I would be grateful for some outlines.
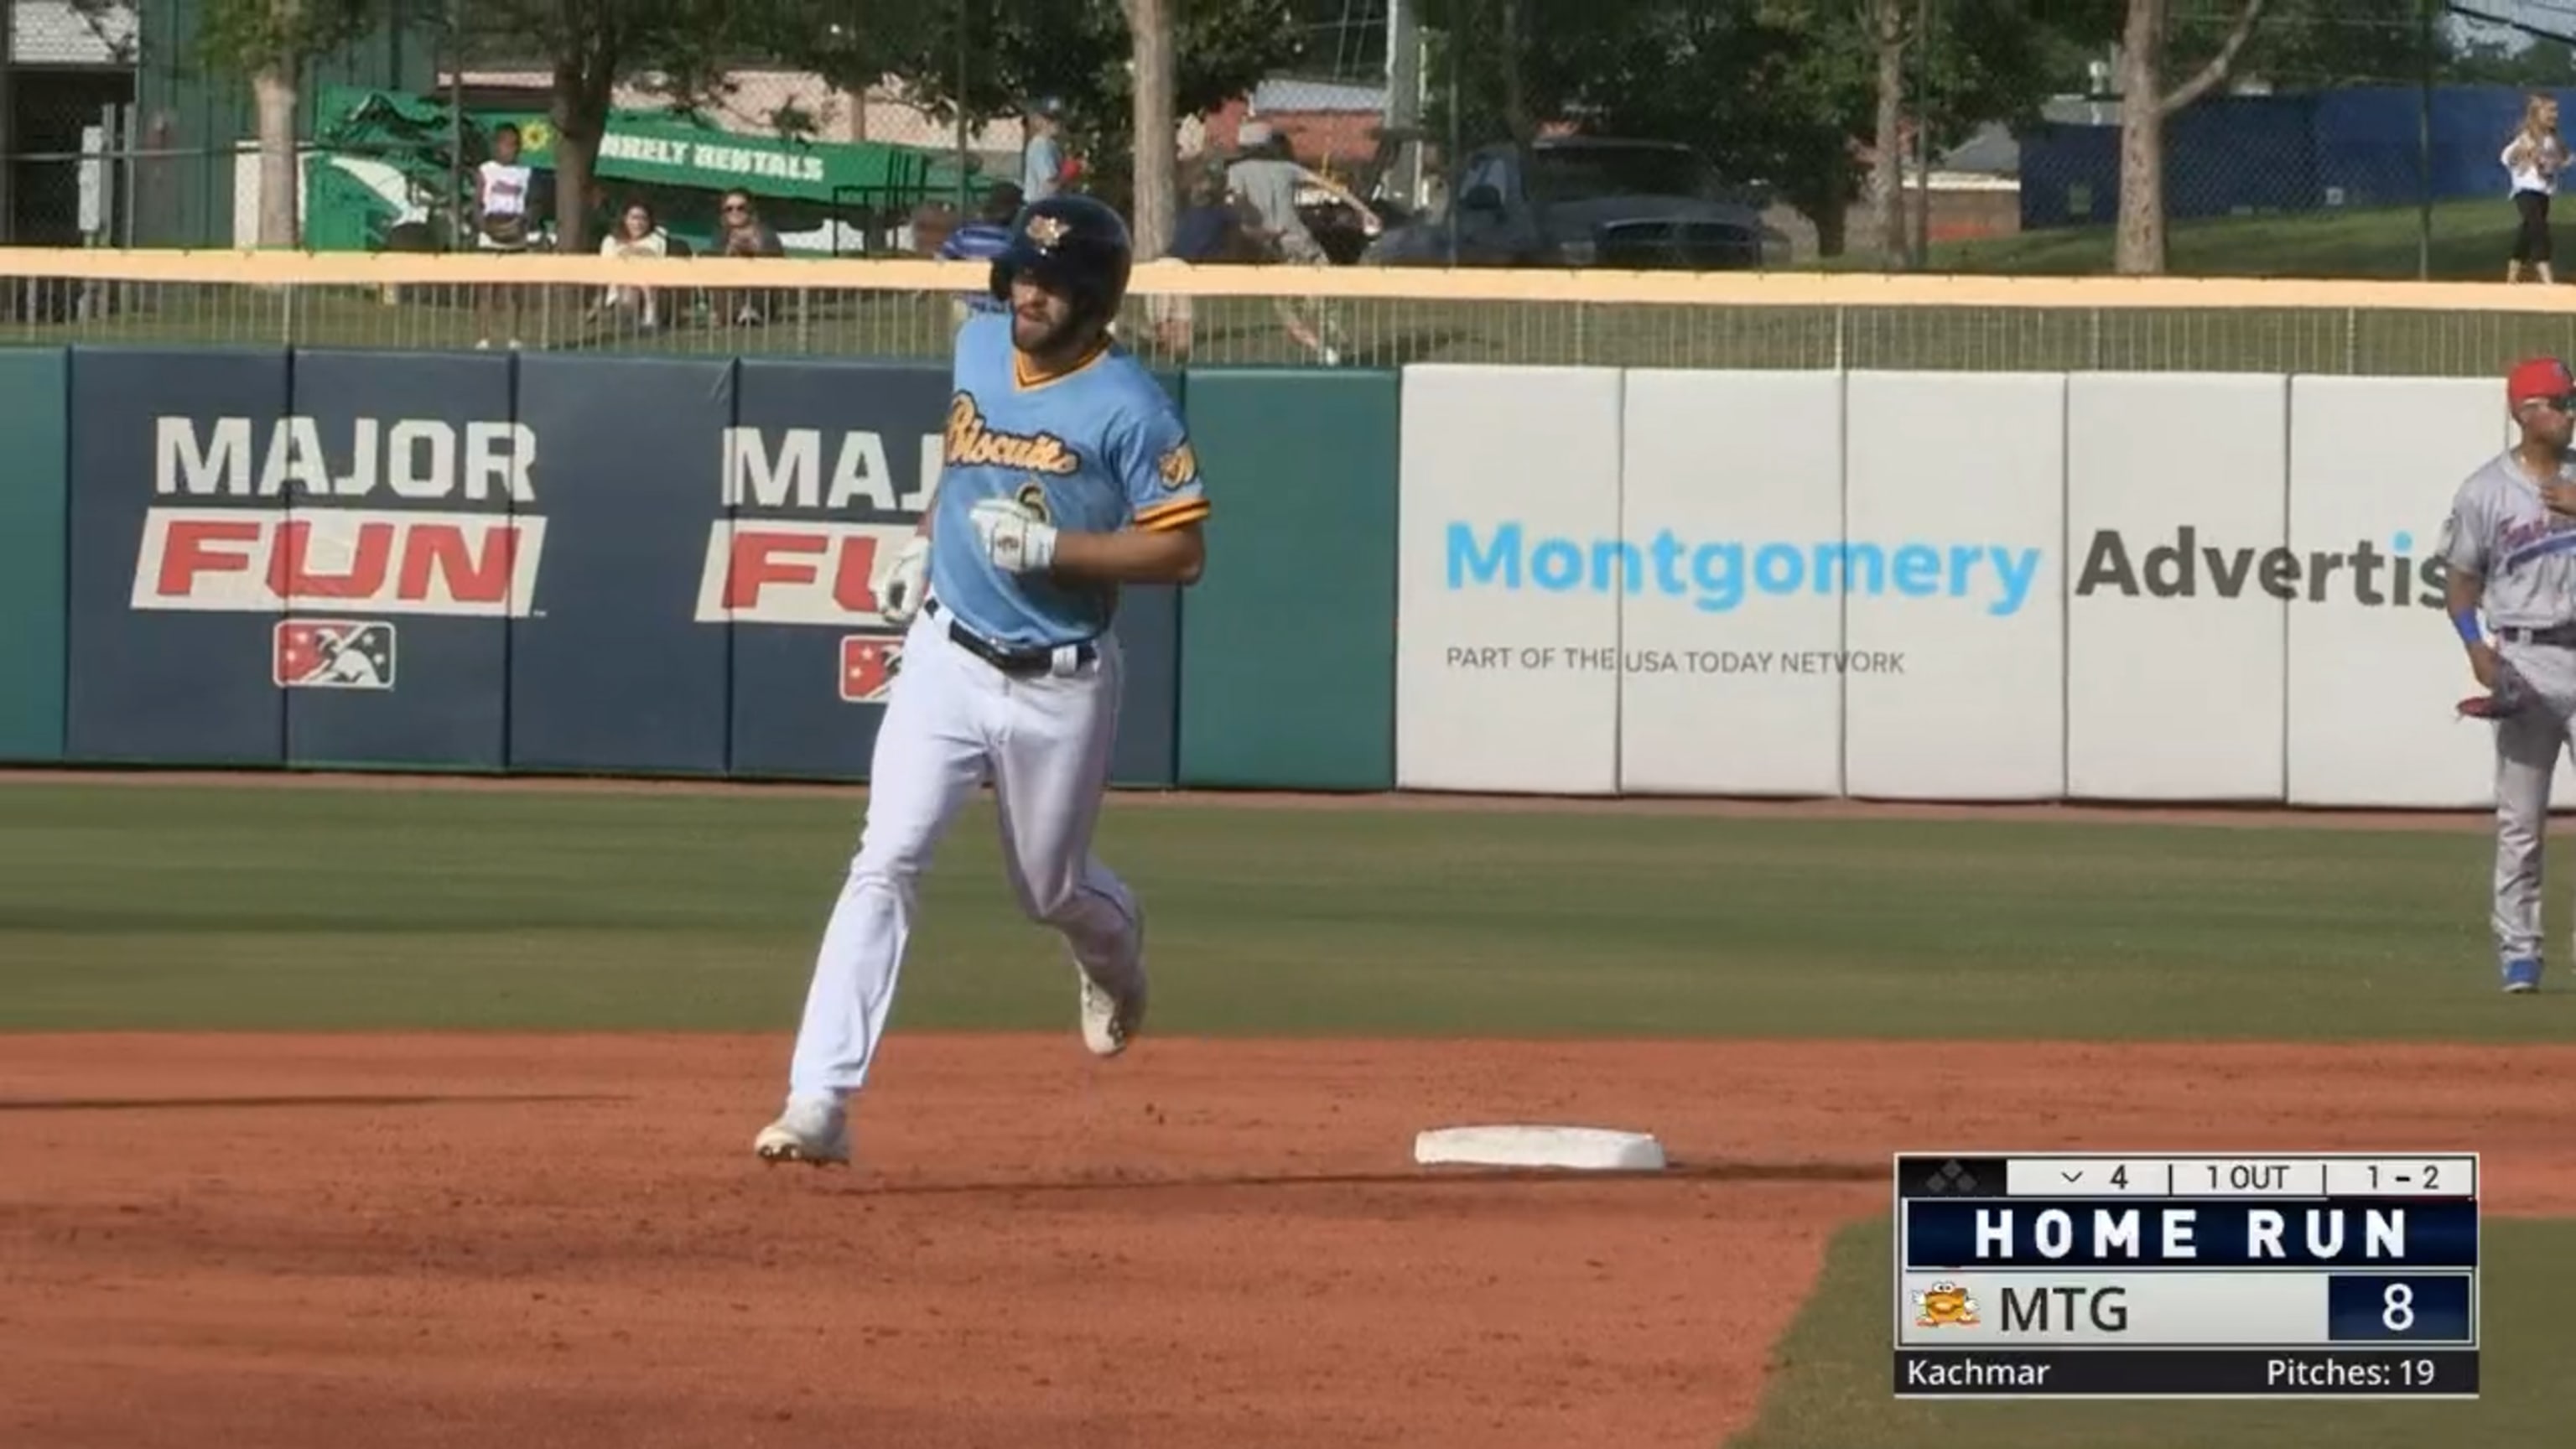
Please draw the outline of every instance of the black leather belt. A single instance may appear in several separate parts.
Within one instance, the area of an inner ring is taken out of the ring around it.
[[[1007,675],[1026,676],[1050,673],[1054,667],[1057,650],[1052,646],[1011,647],[986,639],[951,617],[947,625],[948,637],[955,643]],[[1094,642],[1085,641],[1072,646],[1077,666],[1092,664],[1098,656]],[[945,613],[934,597],[925,604],[925,612],[935,617]]]
[[[2576,623],[2562,623],[2540,628],[2521,626],[2500,626],[2495,631],[2498,639],[2508,642],[2533,644],[2547,647],[2576,648]]]

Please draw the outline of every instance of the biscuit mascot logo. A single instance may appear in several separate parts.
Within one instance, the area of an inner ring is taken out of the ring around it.
[[[1913,1301],[1918,1311],[1916,1326],[1927,1327],[1974,1326],[1979,1322],[1976,1299],[1966,1288],[1953,1282],[1943,1281],[1913,1294]]]

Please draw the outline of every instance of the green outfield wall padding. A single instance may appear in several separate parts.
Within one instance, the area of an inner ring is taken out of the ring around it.
[[[1395,371],[1193,369],[1189,372],[1185,408],[1212,503],[1206,574],[1183,598],[1178,781],[1184,786],[1379,791],[1394,786],[1394,677],[1400,381]]]
[[[67,366],[61,350],[0,348],[0,438],[7,439],[8,465],[0,468],[0,761],[25,763],[60,761],[64,747],[67,534]]]

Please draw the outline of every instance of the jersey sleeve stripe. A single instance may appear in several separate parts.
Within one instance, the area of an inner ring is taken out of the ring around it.
[[[1137,527],[1151,531],[1169,530],[1202,520],[1212,512],[1211,502],[1204,497],[1164,504],[1136,512],[1134,522]]]

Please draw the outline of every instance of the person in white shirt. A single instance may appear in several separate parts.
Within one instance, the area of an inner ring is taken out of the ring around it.
[[[478,251],[520,254],[530,249],[533,233],[532,200],[535,187],[534,169],[520,161],[521,137],[517,126],[505,122],[494,130],[491,156],[477,166],[473,213]],[[517,336],[518,288],[490,284],[481,289],[477,306],[482,331],[476,347],[486,351],[492,346],[494,313],[507,310],[510,348],[521,346]]]
[[[2558,175],[2570,157],[2567,145],[2558,134],[2558,104],[2552,97],[2535,94],[2528,99],[2523,123],[2499,157],[2511,178],[2512,199],[2521,219],[2507,273],[2507,282],[2521,282],[2528,265],[2542,283],[2554,283],[2549,213]]]
[[[630,258],[659,258],[669,256],[669,240],[648,203],[639,200],[630,202],[621,215],[618,226],[603,238],[600,250],[603,257]],[[653,288],[624,285],[607,286],[599,304],[602,309],[632,317],[645,330],[658,328],[658,295]]]

